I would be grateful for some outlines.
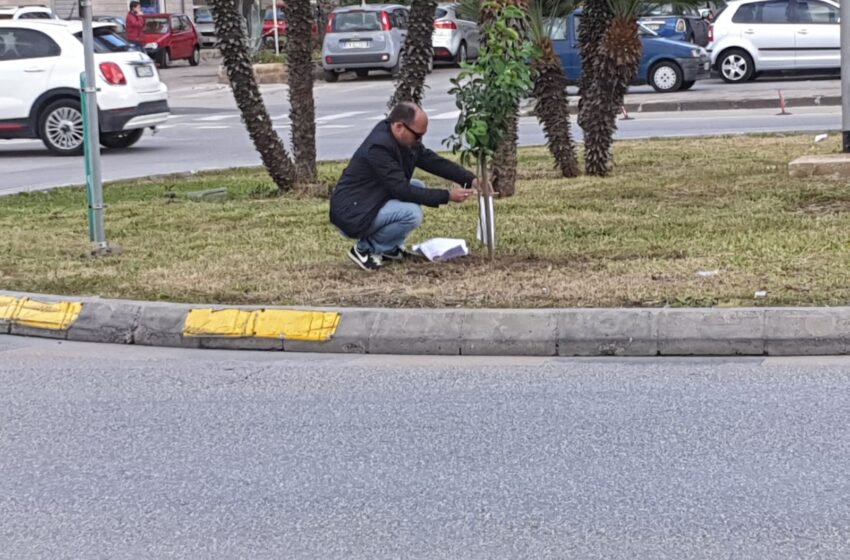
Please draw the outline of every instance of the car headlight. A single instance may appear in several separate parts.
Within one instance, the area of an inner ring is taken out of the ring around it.
[[[698,58],[704,55],[708,55],[707,54],[705,50],[700,48],[701,49],[692,49],[691,52],[691,56],[695,58]]]
[[[153,43],[148,43],[144,45],[144,48],[147,49],[154,49],[158,48],[158,44],[155,42],[151,42]]]

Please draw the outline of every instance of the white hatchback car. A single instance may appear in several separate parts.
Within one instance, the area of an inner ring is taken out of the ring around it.
[[[835,70],[840,68],[840,32],[838,4],[829,0],[741,0],[731,2],[719,13],[709,31],[710,43],[707,48],[710,52],[712,65],[726,82],[735,83],[750,80],[763,71],[794,71]]]
[[[0,19],[58,19],[49,8],[41,6],[6,6],[0,8]]]
[[[61,155],[80,155],[83,150],[83,131],[80,100],[80,75],[84,69],[83,43],[81,39],[82,23],[78,21],[46,20],[0,20],[0,74],[3,84],[0,88],[0,139],[39,138],[51,152]],[[94,24],[96,80],[101,144],[108,148],[125,148],[137,143],[146,127],[153,127],[166,121],[170,112],[167,99],[167,87],[161,82],[153,61],[144,53],[136,50],[115,32],[111,24]]]

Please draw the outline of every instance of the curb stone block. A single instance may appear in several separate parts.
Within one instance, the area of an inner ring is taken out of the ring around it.
[[[765,355],[764,327],[765,313],[764,309],[713,309],[668,309],[659,311],[658,322],[658,336],[659,354],[666,355]]]
[[[82,311],[76,322],[69,328],[67,339],[72,341],[133,344],[133,330],[137,319],[142,309],[140,305],[134,305],[112,302],[92,302],[86,301],[83,306]]]
[[[294,340],[283,339],[283,351],[292,352],[357,353],[362,354],[371,352],[370,345],[370,335],[381,312],[375,310],[343,309],[340,313],[340,321],[334,334],[330,340],[320,342],[316,341]]]
[[[191,337],[183,337],[184,322],[189,309],[181,307],[169,307],[165,305],[159,306],[144,306],[139,317],[139,321],[134,333],[134,343],[141,345],[198,348],[200,347],[200,339]]]
[[[33,327],[16,323],[12,323],[9,333],[13,335],[24,336],[30,336],[53,339],[66,340],[68,335],[68,330],[56,330]]]
[[[658,310],[626,309],[619,310],[603,309],[578,309],[556,311],[559,338],[558,351],[559,356],[654,356],[658,355],[657,326]]]
[[[452,310],[435,310],[413,309],[411,310],[389,310],[379,315],[372,329],[370,337],[369,353],[388,354],[415,354],[460,355],[461,314]]]
[[[520,310],[509,311],[488,311],[480,312],[472,311],[461,313],[460,349],[461,355],[479,355],[554,356],[557,352],[557,324],[550,311]]]
[[[850,309],[767,309],[765,321],[766,349],[768,354],[777,356],[800,355],[836,355],[847,354],[850,347]]]
[[[206,336],[202,337],[184,337],[184,340],[198,339],[200,348],[209,349],[242,350],[273,351],[283,351],[284,347],[282,339],[251,337],[221,337]]]

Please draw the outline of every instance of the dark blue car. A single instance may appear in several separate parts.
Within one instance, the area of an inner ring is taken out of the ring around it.
[[[658,92],[671,92],[690,89],[697,80],[708,78],[710,74],[710,60],[707,51],[701,47],[688,43],[661,38],[644,26],[640,26],[640,38],[643,45],[643,52],[639,69],[632,83],[636,85],[649,84]],[[560,56],[563,68],[569,83],[577,83],[581,74],[581,60],[577,33],[582,11],[577,10],[563,18],[558,18],[550,21],[550,32],[556,52]]]

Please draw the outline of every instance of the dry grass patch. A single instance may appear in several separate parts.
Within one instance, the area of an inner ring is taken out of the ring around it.
[[[327,200],[300,195],[272,198],[272,183],[260,169],[242,169],[157,181],[128,181],[107,186],[107,237],[123,246],[124,255],[102,259],[89,259],[84,191],[80,188],[0,198],[0,287],[11,290],[212,303],[313,304],[364,306],[482,306],[493,307],[849,304],[850,284],[846,280],[850,258],[850,198],[843,183],[789,178],[786,164],[797,155],[838,152],[838,140],[813,145],[811,135],[729,137],[621,142],[616,145],[616,171],[611,179],[560,180],[545,149],[522,150],[519,195],[497,203],[499,245],[497,262],[488,263],[476,243],[474,256],[450,263],[389,265],[377,275],[363,273],[343,257],[349,245],[327,222]],[[474,204],[426,210],[426,222],[413,241],[439,236],[474,238],[476,208]],[[228,200],[201,202],[165,195],[225,186],[231,191]],[[322,165],[321,181],[332,185],[343,164]],[[756,290],[767,290],[769,298],[754,300]],[[719,271],[702,277],[699,271]]]

